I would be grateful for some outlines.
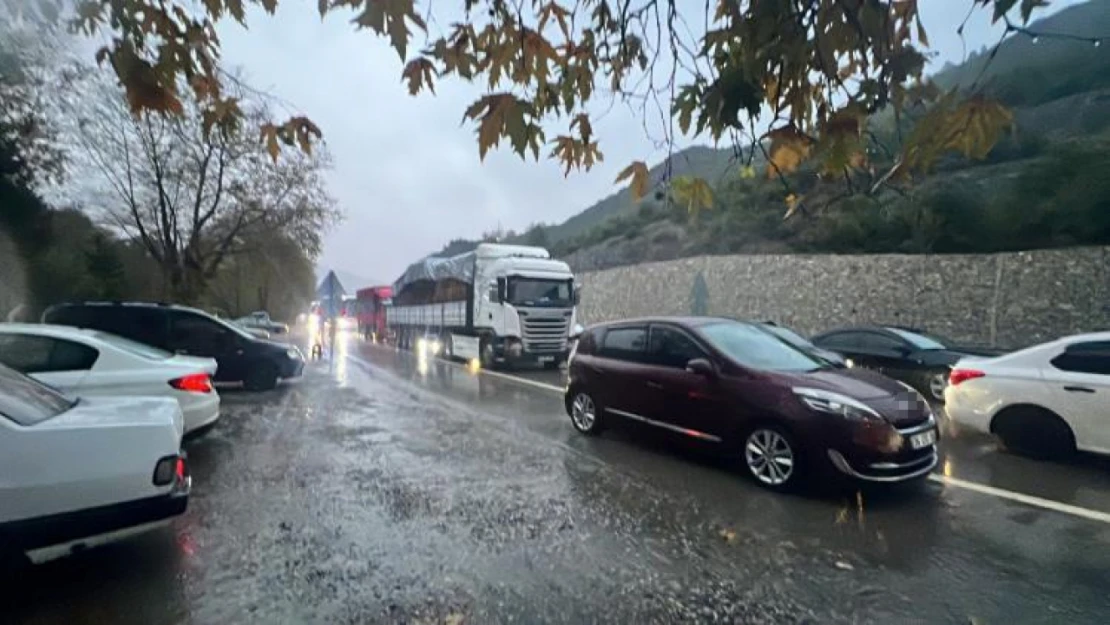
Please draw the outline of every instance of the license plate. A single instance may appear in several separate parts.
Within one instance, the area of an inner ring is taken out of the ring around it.
[[[554,360],[554,356],[542,356],[538,358],[538,362],[541,363],[553,362]]]
[[[938,438],[935,430],[930,430],[922,433],[912,435],[909,439],[911,448],[916,450],[924,448],[934,444]]]

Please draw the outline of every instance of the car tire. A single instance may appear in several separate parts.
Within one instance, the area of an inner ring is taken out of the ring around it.
[[[748,429],[742,438],[741,460],[747,472],[760,486],[774,491],[785,492],[795,490],[804,480],[804,468],[801,450],[792,434],[782,426],[769,423],[762,423]]]
[[[1068,424],[1052,411],[1035,406],[1016,406],[1002,410],[991,422],[991,430],[1007,449],[1015,453],[1042,460],[1063,460],[1076,453],[1076,444],[1074,434]]]
[[[931,372],[923,376],[922,387],[922,393],[933,400],[944,403],[944,392],[948,383],[946,372]]]
[[[577,431],[584,435],[595,436],[601,433],[604,429],[603,408],[587,391],[577,390],[573,395],[568,407],[572,424]]]
[[[254,391],[265,391],[275,389],[278,383],[278,374],[277,369],[272,363],[264,363],[256,368],[251,370],[244,381],[244,386],[247,390]]]

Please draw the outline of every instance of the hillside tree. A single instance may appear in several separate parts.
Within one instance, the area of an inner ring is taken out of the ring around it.
[[[327,191],[323,174],[329,165],[328,153],[319,145],[313,152],[286,151],[273,160],[258,140],[257,123],[268,116],[264,104],[248,104],[244,87],[239,89],[243,119],[240,123],[208,126],[206,111],[187,100],[180,115],[132,114],[122,90],[106,81],[94,68],[65,93],[58,96],[60,118],[69,124],[64,131],[76,141],[71,151],[71,165],[85,185],[72,191],[82,197],[84,206],[95,206],[95,216],[141,244],[162,271],[169,295],[179,302],[197,303],[225,260],[242,249],[246,232],[263,228],[282,232],[310,254],[320,250],[322,232],[338,218],[334,200]]]

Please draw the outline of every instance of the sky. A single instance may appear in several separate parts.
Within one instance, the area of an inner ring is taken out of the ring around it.
[[[321,20],[314,1],[286,0],[273,17],[257,11],[248,15],[248,29],[226,22],[220,29],[225,64],[243,67],[250,82],[289,103],[289,112],[304,113],[320,126],[335,164],[328,180],[346,219],[327,233],[318,268],[336,270],[366,284],[344,284],[351,291],[374,282],[390,283],[409,265],[455,238],[474,238],[499,226],[519,231],[536,222],[559,223],[619,189],[613,182],[618,172],[635,159],[654,165],[664,157],[644,131],[641,119],[626,107],[615,106],[593,124],[605,160],[588,172],[572,172],[565,178],[558,162],[547,160],[523,161],[507,149],[491,151],[481,162],[473,128],[460,123],[464,109],[484,92],[480,86],[453,80],[437,83],[436,94],[409,95],[399,76],[403,65],[395,51],[371,31],[356,31],[344,13]],[[956,32],[973,0],[920,0],[919,7],[935,56],[930,67],[937,69],[997,40],[1002,31],[990,23],[990,11],[976,10],[961,36]],[[433,4],[432,33],[451,21],[446,1]],[[1041,16],[1080,0],[1054,0]],[[701,7],[701,2],[680,0],[680,6]],[[678,145],[709,142],[686,140]]]

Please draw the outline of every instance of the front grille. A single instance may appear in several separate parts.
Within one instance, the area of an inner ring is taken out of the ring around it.
[[[561,314],[557,316],[542,316],[536,313],[521,313],[523,340],[526,351],[536,353],[561,353],[567,349],[567,340],[570,318],[569,314]]]

